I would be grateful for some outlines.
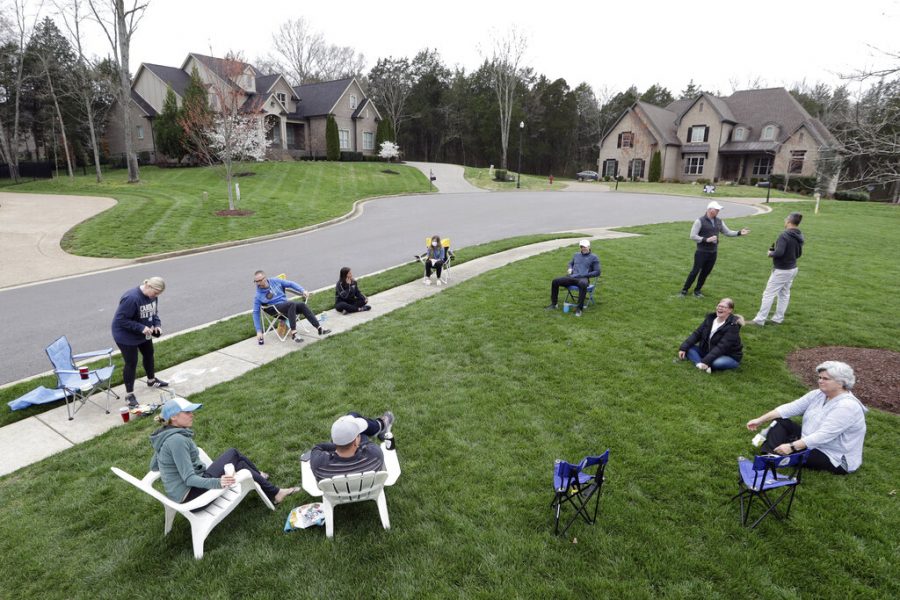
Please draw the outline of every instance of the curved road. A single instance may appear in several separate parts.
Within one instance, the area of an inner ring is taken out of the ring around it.
[[[465,192],[385,198],[366,203],[358,217],[324,228],[284,238],[120,268],[0,291],[0,313],[3,323],[0,329],[0,384],[48,371],[49,364],[43,349],[59,335],[67,335],[76,353],[111,346],[110,322],[120,294],[153,274],[166,278],[167,289],[159,304],[164,333],[174,333],[251,309],[253,293],[252,273],[261,268],[272,274],[283,272],[310,290],[332,286],[340,266],[351,266],[357,274],[370,273],[410,261],[430,233],[450,237],[457,248],[518,235],[688,220],[703,214],[707,200],[699,198],[592,192]],[[752,206],[728,203],[723,215],[726,219],[754,214]],[[684,242],[685,268],[689,266],[691,247]]]

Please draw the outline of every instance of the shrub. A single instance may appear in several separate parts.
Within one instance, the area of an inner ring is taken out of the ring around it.
[[[760,178],[752,177],[751,177],[749,181],[750,181],[750,185],[755,187],[760,180],[758,179]]]
[[[649,167],[648,180],[650,182],[659,182],[661,174],[661,155],[660,151],[655,151],[652,156]]]
[[[835,192],[834,197],[836,200],[857,201],[869,201],[870,197],[869,193],[865,191],[857,191],[849,190],[847,191],[839,191]]]
[[[696,184],[703,185],[710,184],[711,180],[707,178],[700,178],[696,179]]]
[[[507,169],[495,169],[494,176],[494,180],[504,182],[507,180]]]
[[[606,182],[612,181],[609,175],[604,175],[603,177],[603,181]]]
[[[338,127],[333,115],[329,114],[326,120],[326,152],[327,160],[331,161],[335,161],[339,160],[341,155],[340,146]]]
[[[363,154],[360,152],[344,151],[340,151],[340,161],[347,162],[358,162],[363,161]]]

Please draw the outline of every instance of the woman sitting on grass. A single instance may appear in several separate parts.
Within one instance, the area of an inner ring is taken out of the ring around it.
[[[353,277],[350,267],[343,267],[340,271],[339,278],[336,284],[335,293],[335,309],[344,314],[371,310],[366,296],[359,290],[357,282]]]
[[[235,474],[225,475],[225,464],[232,464],[235,470],[248,469],[267,497],[277,505],[286,497],[300,488],[285,488],[281,489],[269,482],[267,474],[259,471],[249,459],[233,448],[229,449],[213,461],[207,468],[199,460],[199,450],[193,439],[193,413],[203,405],[192,403],[183,398],[176,397],[166,402],[157,420],[165,425],[150,435],[150,441],[154,451],[149,470],[160,472],[162,482],[168,497],[176,502],[186,503],[200,496],[208,490],[228,487],[236,483]]]
[[[857,470],[861,466],[863,446],[866,432],[865,414],[868,409],[850,391],[855,383],[855,376],[851,367],[845,363],[836,361],[826,361],[816,367],[819,388],[794,401],[784,404],[746,423],[746,427],[753,432],[767,421],[775,420],[765,435],[766,439],[762,446],[764,452],[786,455],[808,449],[812,449],[805,464],[809,468],[823,470],[836,474],[845,474]],[[791,420],[792,416],[802,416],[802,426]]]
[[[745,324],[742,316],[734,314],[734,301],[729,298],[723,298],[718,304],[714,313],[709,313],[697,329],[681,344],[677,357],[682,360],[688,359],[699,369],[710,373],[714,370],[724,370],[738,368],[742,359],[742,342],[740,336],[740,328]]]

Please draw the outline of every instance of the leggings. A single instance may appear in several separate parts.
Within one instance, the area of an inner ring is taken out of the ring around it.
[[[363,307],[365,307],[367,303],[367,299],[360,295],[350,301],[337,300],[335,304],[335,309],[338,311],[343,311],[349,313],[361,311]]]
[[[124,361],[123,372],[123,377],[127,394],[133,393],[138,356],[138,352],[140,352],[144,369],[148,379],[155,379],[155,373],[154,350],[152,340],[148,340],[138,345],[129,345],[117,344],[120,350]]]
[[[436,260],[432,268],[431,260],[426,258],[425,261],[425,276],[430,278],[432,269],[434,267],[437,277],[440,278],[444,262],[443,260]]]
[[[254,481],[258,484],[269,499],[273,501],[280,489],[262,476],[259,470],[251,460],[232,447],[224,452],[209,465],[203,473],[204,477],[219,479],[224,475],[224,465],[230,463],[234,465],[236,472],[245,469],[250,470]],[[183,502],[189,502],[209,490],[202,488],[197,488],[191,487]]]
[[[766,439],[761,448],[764,452],[773,453],[775,448],[783,444],[799,440],[802,435],[802,427],[791,419],[778,418],[768,433]],[[842,466],[835,467],[827,455],[816,449],[812,449],[805,464],[807,468],[826,471],[836,474],[848,474]]]

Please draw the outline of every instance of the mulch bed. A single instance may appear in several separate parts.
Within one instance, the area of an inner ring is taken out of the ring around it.
[[[245,210],[240,210],[237,209],[233,210],[224,210],[216,211],[214,215],[221,216],[247,216],[255,214],[255,211]]]
[[[841,361],[851,365],[856,375],[857,381],[852,391],[867,407],[876,408],[900,415],[900,353],[889,350],[835,346],[822,347],[798,350],[790,354],[786,359],[787,365],[810,389],[817,388],[815,366],[829,360]]]

